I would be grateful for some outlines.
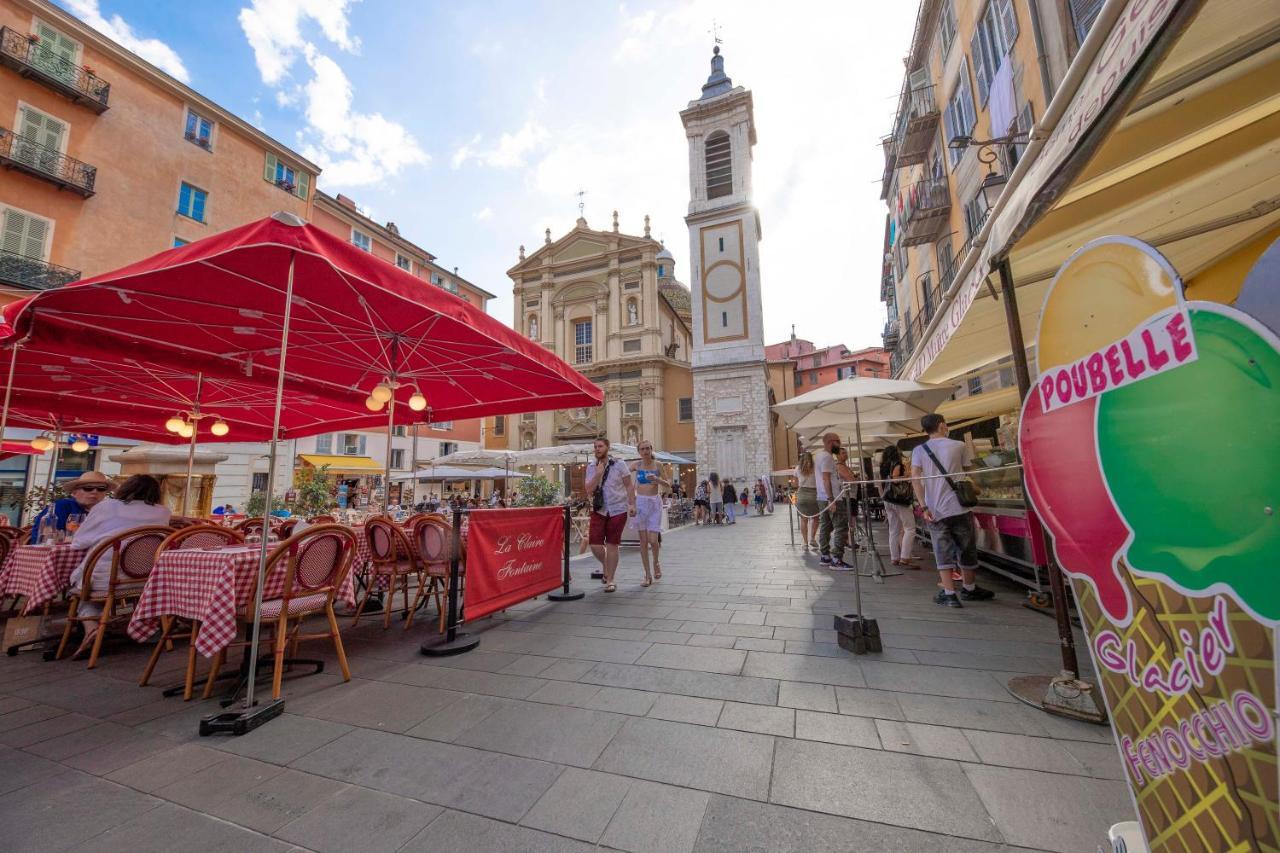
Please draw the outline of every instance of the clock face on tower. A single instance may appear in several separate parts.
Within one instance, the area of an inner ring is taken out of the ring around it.
[[[747,334],[745,259],[743,248],[743,228],[741,220],[735,220],[704,226],[700,229],[701,297],[703,342],[716,343],[742,340]]]

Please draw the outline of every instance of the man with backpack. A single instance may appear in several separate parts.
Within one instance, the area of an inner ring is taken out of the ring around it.
[[[614,578],[619,558],[618,551],[628,516],[636,514],[636,496],[634,482],[628,466],[609,457],[610,443],[605,437],[594,441],[594,458],[587,466],[585,487],[592,500],[588,539],[594,556],[601,564],[604,574],[605,592],[611,593],[617,590]]]
[[[940,606],[962,608],[961,601],[983,601],[993,599],[995,594],[976,585],[977,554],[975,525],[970,508],[977,503],[978,487],[969,480],[956,480],[953,475],[961,474],[973,464],[972,452],[965,443],[948,438],[948,427],[942,415],[931,413],[921,419],[922,430],[928,435],[926,441],[913,449],[911,459],[913,486],[917,501],[923,507],[942,587],[933,600]],[[962,575],[962,589],[957,593],[952,573],[957,567]]]

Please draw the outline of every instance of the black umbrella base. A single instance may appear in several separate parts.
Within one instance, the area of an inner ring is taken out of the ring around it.
[[[285,706],[284,699],[276,699],[247,708],[215,714],[202,718],[199,725],[199,736],[204,737],[221,733],[227,733],[238,736],[243,735],[259,727],[282,714]]]
[[[1107,724],[1107,713],[1098,703],[1096,690],[1092,684],[1074,677],[1069,673],[1065,672],[1056,676],[1042,675],[1028,675],[1011,678],[1007,683],[1007,689],[1018,700],[1049,713],[1096,724]]]
[[[474,649],[480,644],[479,638],[472,637],[464,633],[459,633],[451,640],[445,640],[437,642],[423,643],[420,648],[421,654],[432,657],[447,657],[465,653]]]

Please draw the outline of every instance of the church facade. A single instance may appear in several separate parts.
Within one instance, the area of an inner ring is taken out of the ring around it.
[[[502,426],[506,447],[520,449],[594,440],[597,436],[633,445],[648,438],[658,449],[691,455],[694,449],[694,399],[690,363],[693,341],[690,291],[675,279],[674,259],[651,234],[647,215],[642,237],[621,233],[615,211],[611,231],[592,230],[582,217],[572,231],[553,241],[548,228],[542,247],[527,256],[522,245],[518,263],[507,272],[513,282],[514,308],[513,326],[562,358],[601,387],[606,398],[603,407],[531,413],[506,417]]]
[[[690,239],[693,352],[692,364],[696,457],[699,480],[714,472],[737,481],[770,476],[776,450],[771,421],[769,371],[764,346],[758,245],[762,234],[759,214],[752,204],[752,147],[756,141],[752,94],[741,86],[735,87],[724,71],[724,60],[715,47],[711,73],[699,97],[679,113],[686,131],[689,153],[690,201],[686,219]]]

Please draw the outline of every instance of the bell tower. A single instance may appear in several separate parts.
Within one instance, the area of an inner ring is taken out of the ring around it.
[[[767,366],[763,337],[758,246],[761,235],[759,212],[752,205],[752,147],[756,142],[752,92],[734,84],[724,71],[724,58],[716,45],[711,61],[711,72],[699,96],[680,113],[689,146],[690,201],[686,221],[689,228],[692,290],[694,415],[698,478],[714,471],[732,480],[769,478],[772,460]]]

